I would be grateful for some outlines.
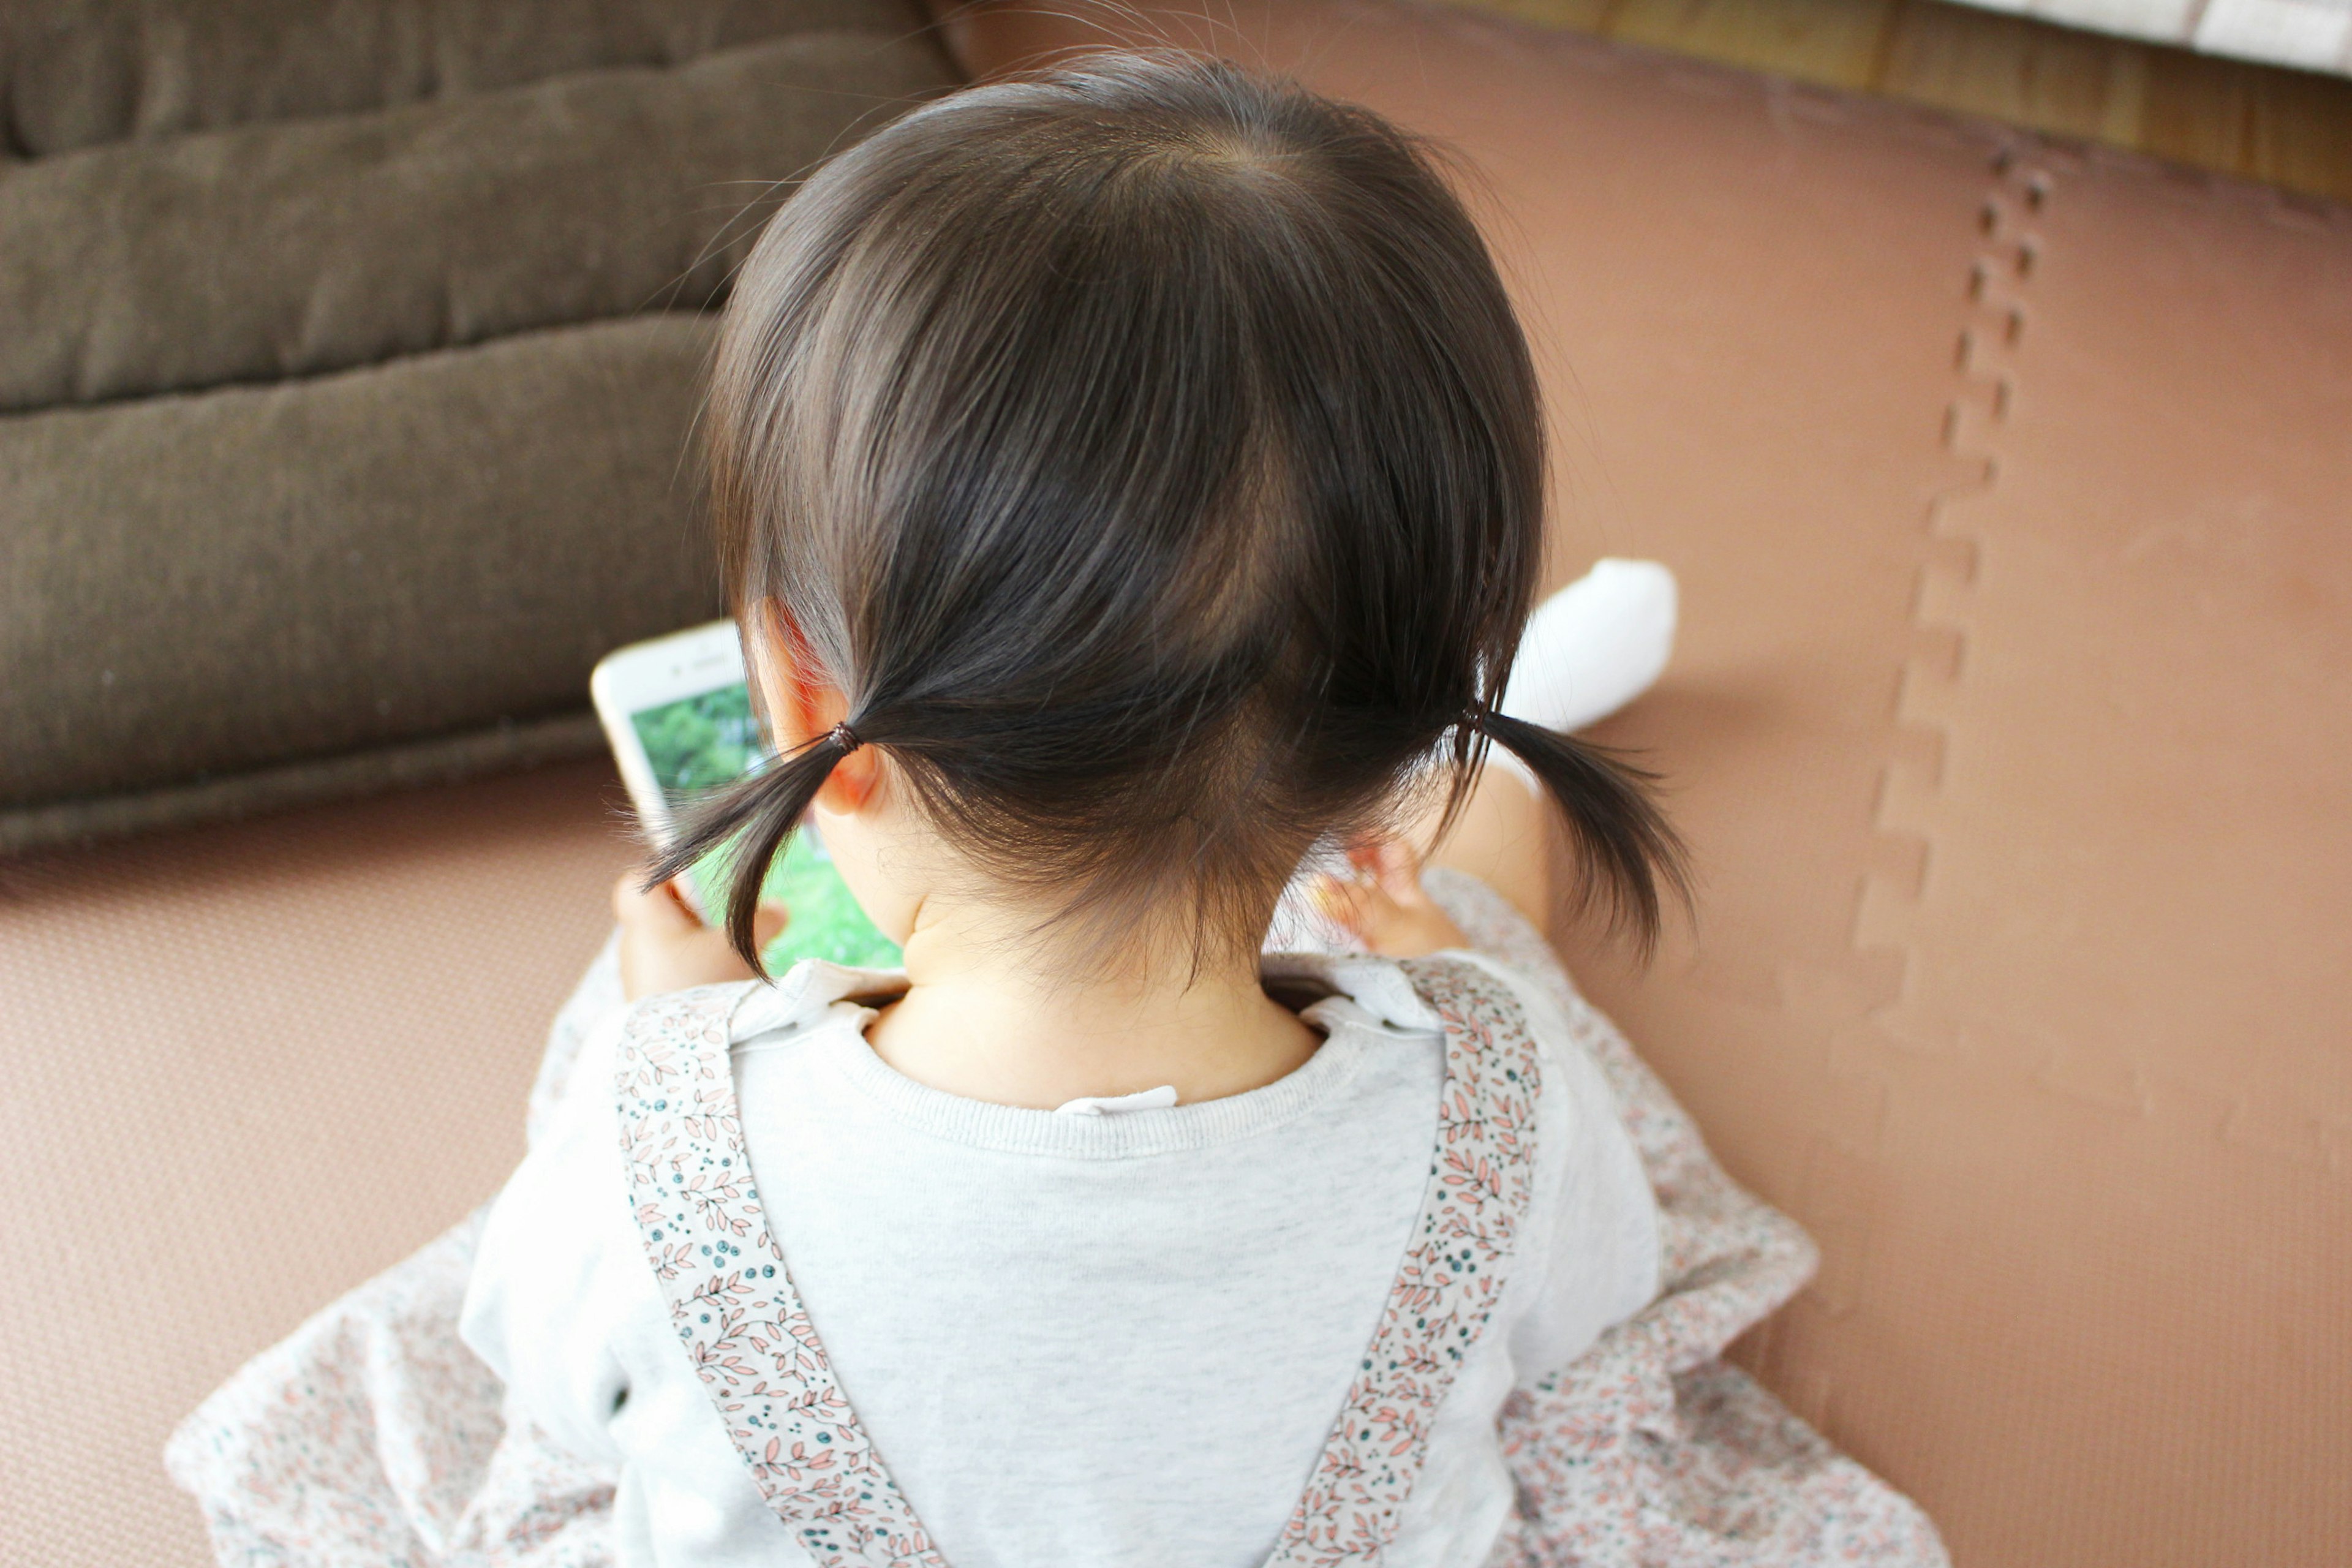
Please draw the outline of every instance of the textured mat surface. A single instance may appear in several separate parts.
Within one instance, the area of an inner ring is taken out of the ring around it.
[[[1701,920],[1643,975],[1591,957],[1579,972],[1695,1110],[1732,1170],[1809,1226],[1825,1250],[1823,1275],[1746,1353],[1776,1390],[1928,1508],[1964,1568],[2352,1561],[2352,214],[2224,182],[1561,35],[1377,5],[1219,7],[1214,26],[1151,5],[1117,24],[1289,70],[1448,140],[1474,163],[1547,370],[1560,466],[1559,576],[1605,552],[1664,558],[1684,581],[1684,644],[1664,686],[1607,731],[1664,768],[1703,874]],[[1010,5],[965,18],[960,46],[979,70],[1078,41],[1085,27]]]
[[[0,1260],[0,1465],[11,1495],[0,1516],[0,1563],[46,1568],[187,1568],[210,1560],[195,1509],[164,1479],[160,1449],[172,1426],[230,1372],[335,1295],[415,1249],[491,1194],[521,1154],[522,1108],[550,1017],[608,931],[609,886],[631,856],[614,813],[619,788],[603,765],[576,765],[29,861],[0,862],[0,1191],[7,1194]]]

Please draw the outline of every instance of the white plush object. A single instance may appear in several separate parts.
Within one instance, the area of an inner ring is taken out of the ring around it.
[[[1657,562],[1611,557],[1599,560],[1586,574],[1545,600],[1530,616],[1500,709],[1512,717],[1565,732],[1581,729],[1624,707],[1657,680],[1670,660],[1676,626],[1678,591],[1672,571]]]

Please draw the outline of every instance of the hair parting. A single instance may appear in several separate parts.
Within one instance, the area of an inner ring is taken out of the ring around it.
[[[1445,776],[1448,821],[1465,802],[1487,743],[1505,744],[1559,800],[1585,868],[1581,893],[1649,945],[1665,888],[1686,889],[1676,842],[1634,773],[1598,751],[1491,710],[1542,575],[1547,468],[1540,386],[1524,335],[1483,238],[1426,144],[1370,112],[1209,58],[1108,54],[978,86],[920,107],[828,162],[780,209],[734,282],[715,356],[703,429],[722,577],[748,637],[783,637],[793,669],[820,671],[855,718],[688,811],[657,878],[722,847],[732,859],[727,930],[747,959],[763,874],[840,758],[866,744],[888,752],[890,786],[991,886],[1055,929],[1039,962],[1081,970],[1129,944],[1192,941],[1195,955],[1255,950],[1286,883],[1316,842],[1388,832]]]

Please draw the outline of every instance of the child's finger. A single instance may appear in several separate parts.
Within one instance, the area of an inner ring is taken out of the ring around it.
[[[1382,837],[1360,841],[1349,847],[1349,862],[1390,900],[1402,908],[1414,908],[1428,902],[1420,882],[1421,860],[1410,844],[1401,838]]]
[[[1360,939],[1375,953],[1391,957],[1416,956],[1465,944],[1465,936],[1421,886],[1419,859],[1409,845],[1395,839],[1367,840],[1349,847],[1349,862],[1358,874],[1351,879],[1325,876],[1315,884],[1314,897],[1328,917]]]
[[[754,914],[753,928],[755,947],[764,949],[784,931],[790,921],[790,911],[782,902],[765,901],[759,905]]]
[[[1345,879],[1327,873],[1318,878],[1310,891],[1317,907],[1328,919],[1369,943],[1400,913],[1396,901],[1374,880]]]
[[[1317,876],[1309,886],[1310,898],[1318,911],[1345,930],[1355,931],[1361,918],[1359,899],[1361,886],[1325,872]]]

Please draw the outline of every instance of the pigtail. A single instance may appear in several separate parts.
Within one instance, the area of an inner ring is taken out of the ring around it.
[[[1576,854],[1578,868],[1577,905],[1580,911],[1598,905],[1607,912],[1612,927],[1630,931],[1644,955],[1655,943],[1662,920],[1662,889],[1687,910],[1692,900],[1685,849],[1679,837],[1651,797],[1656,776],[1563,733],[1480,705],[1464,720],[1472,730],[1508,750],[1548,790],[1563,814]]]
[[[754,936],[754,921],[767,872],[836,763],[862,743],[845,723],[751,774],[706,796],[690,808],[678,836],[646,877],[648,890],[681,874],[712,850],[725,849],[731,860],[724,926],[733,949],[763,978],[767,975]]]

